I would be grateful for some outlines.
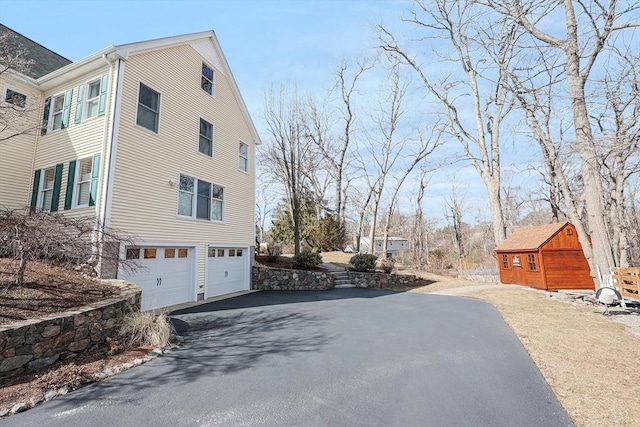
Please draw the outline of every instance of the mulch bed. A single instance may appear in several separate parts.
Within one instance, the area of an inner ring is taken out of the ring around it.
[[[18,261],[10,259],[0,259],[0,325],[43,316],[66,311],[99,301],[120,293],[120,289],[114,286],[109,286],[98,280],[86,276],[77,272],[67,270],[36,261],[28,262],[25,274],[24,283],[21,287],[14,284],[14,272],[17,268]]]

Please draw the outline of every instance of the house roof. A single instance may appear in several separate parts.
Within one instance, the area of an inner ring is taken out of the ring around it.
[[[192,43],[202,40],[210,40],[216,53],[222,61],[217,65],[221,66],[221,71],[230,78],[233,90],[242,112],[250,128],[256,144],[260,145],[261,141],[233,75],[214,31],[210,30],[201,32],[161,38],[113,46],[108,47],[54,71],[38,79],[38,83],[43,89],[59,84],[61,80],[72,79],[92,68],[105,65],[105,61],[110,62],[120,59],[126,60],[133,55],[184,44]]]
[[[0,36],[6,34],[5,47],[14,54],[21,51],[24,51],[24,58],[32,62],[31,66],[23,70],[16,70],[29,77],[36,79],[65,66],[71,63],[71,61],[52,51],[28,38],[4,25],[0,24]]]
[[[530,250],[537,250],[551,238],[566,226],[569,222],[565,222],[526,227],[516,230],[494,249],[496,251]]]

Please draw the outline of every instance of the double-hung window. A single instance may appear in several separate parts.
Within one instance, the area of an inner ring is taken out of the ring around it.
[[[212,68],[208,66],[203,62],[202,65],[201,88],[209,94],[211,95],[213,94],[214,78],[214,72]]]
[[[184,175],[180,175],[179,191],[178,210],[178,215],[193,217],[193,211],[194,191],[195,179],[191,177]]]
[[[211,220],[216,221],[223,221],[223,202],[224,198],[223,196],[224,190],[221,186],[214,184],[213,183],[212,188],[212,192],[211,215]]]
[[[65,97],[63,93],[59,95],[51,98],[51,110],[49,120],[51,124],[51,130],[57,130],[63,128],[63,114]]]
[[[55,167],[50,168],[42,170],[42,180],[40,186],[40,196],[38,206],[39,209],[45,211],[49,211],[52,205],[53,196],[55,179]]]
[[[9,104],[13,105],[14,107],[23,108],[26,106],[26,102],[27,96],[14,90],[7,88],[5,94],[4,101]]]
[[[199,135],[199,152],[211,157],[213,154],[213,128],[212,124],[200,118]]]
[[[78,165],[76,169],[77,176],[76,180],[75,197],[75,201],[74,205],[77,207],[89,206],[91,190],[92,172],[92,168],[93,158],[86,158],[78,161]]]
[[[249,160],[248,155],[248,145],[240,141],[239,146],[239,169],[245,172],[248,172],[248,164]]]
[[[201,219],[210,219],[211,205],[211,184],[205,181],[199,180],[197,182],[197,197],[196,214],[196,218]]]
[[[101,91],[101,78],[96,80],[88,83],[86,87],[86,94],[87,98],[85,104],[86,118],[90,118],[94,117],[98,115],[99,104]]]
[[[142,83],[140,83],[139,88],[138,106],[136,123],[141,126],[153,132],[158,133],[159,114],[160,98],[160,94]]]
[[[218,221],[223,221],[224,201],[224,190],[221,186],[214,184],[185,175],[180,175],[180,180],[178,202],[178,215],[183,216],[200,219]]]

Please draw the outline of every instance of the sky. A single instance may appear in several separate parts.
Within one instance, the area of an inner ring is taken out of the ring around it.
[[[272,85],[293,82],[302,90],[331,87],[333,74],[341,59],[370,54],[377,41],[374,26],[381,23],[393,26],[412,4],[405,0],[369,0],[317,1],[305,0],[273,1],[134,1],[110,1],[0,0],[0,22],[72,61],[76,61],[109,46],[214,29],[262,140],[268,139],[263,122],[264,92]],[[451,190],[451,183],[455,182],[460,192],[475,209],[466,212],[468,222],[475,222],[478,211],[486,207],[483,185],[474,169],[458,164],[431,180],[426,199],[431,203],[431,215],[436,217],[444,214],[443,200]],[[410,208],[409,196],[404,196],[400,207]],[[407,192],[415,187],[415,183],[407,182]],[[484,219],[490,218],[487,209]]]

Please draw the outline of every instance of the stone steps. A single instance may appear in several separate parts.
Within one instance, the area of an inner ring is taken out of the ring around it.
[[[331,273],[334,279],[335,288],[337,289],[352,288],[356,287],[352,283],[347,272],[343,271],[336,271]]]

